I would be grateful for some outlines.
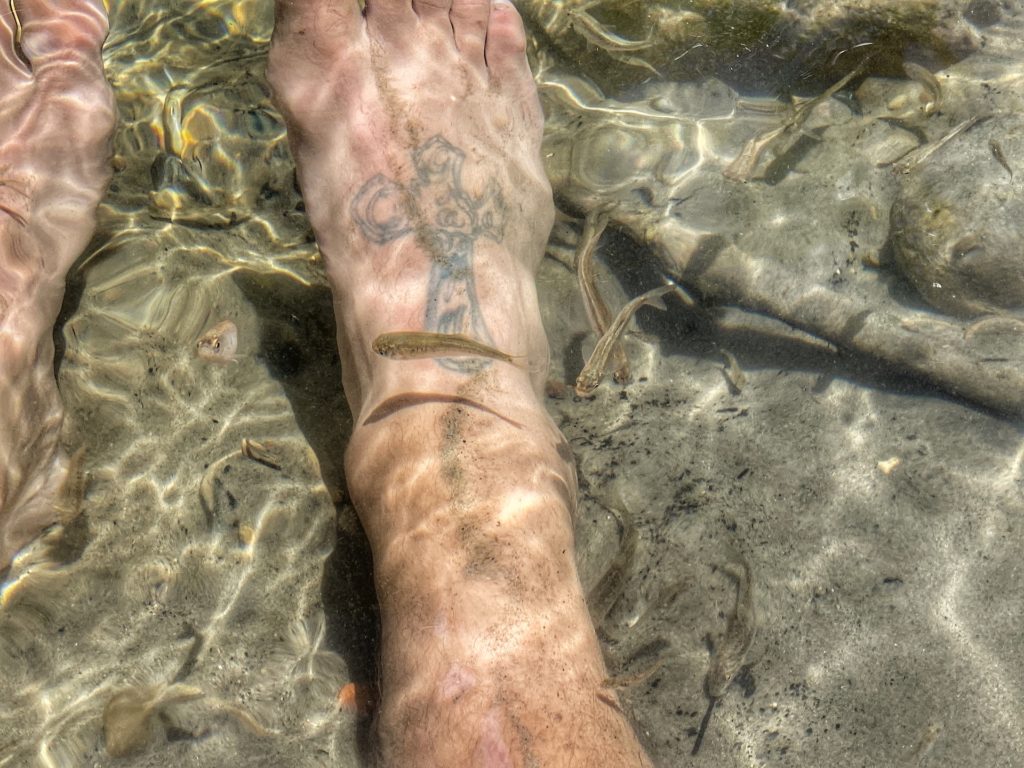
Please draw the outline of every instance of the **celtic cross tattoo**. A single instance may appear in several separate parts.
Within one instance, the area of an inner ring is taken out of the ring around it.
[[[462,187],[462,168],[465,154],[438,134],[413,151],[415,178],[406,188],[379,173],[363,186],[352,202],[351,213],[364,236],[372,243],[382,245],[412,233],[416,234],[433,260],[428,287],[424,329],[438,333],[466,335],[488,344],[493,343],[481,315],[475,291],[472,263],[475,243],[481,236],[500,243],[503,237],[504,219],[504,202],[496,181],[492,178],[481,196],[472,196]],[[443,358],[438,361],[443,367],[468,373],[481,370],[490,360]]]

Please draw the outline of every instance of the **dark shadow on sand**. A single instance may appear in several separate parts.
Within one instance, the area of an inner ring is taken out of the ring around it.
[[[374,590],[372,560],[369,545],[351,504],[347,500],[343,460],[344,450],[352,431],[352,418],[342,391],[341,367],[336,342],[336,328],[331,294],[325,286],[305,286],[286,276],[236,272],[234,280],[260,317],[258,357],[264,361],[271,375],[280,382],[293,409],[298,426],[315,453],[325,485],[335,503],[337,518],[335,547],[326,562],[321,590],[327,625],[327,647],[343,656],[354,682],[377,686],[380,642],[379,609]],[[362,719],[357,732],[360,751],[367,760],[371,754],[372,720]]]

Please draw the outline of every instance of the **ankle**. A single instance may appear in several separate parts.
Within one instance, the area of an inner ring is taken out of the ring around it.
[[[418,562],[427,570],[454,562],[477,539],[490,550],[505,540],[512,542],[506,556],[520,563],[542,556],[552,558],[552,562],[571,561],[576,484],[570,449],[535,399],[531,386],[521,380],[502,390],[485,380],[478,391],[466,388],[464,403],[438,398],[411,399],[380,419],[357,423],[346,452],[345,471],[351,494],[370,541],[379,575],[394,567],[394,578],[407,578]],[[422,551],[408,552],[414,545]]]
[[[369,259],[346,259],[326,255],[329,280],[334,294],[347,396],[355,414],[392,396],[408,392],[454,393],[474,384],[473,377],[459,367],[438,362],[444,355],[419,359],[386,359],[373,351],[373,343],[381,334],[405,331],[452,333],[462,334],[513,358],[512,364],[496,360],[481,360],[500,390],[518,389],[517,379],[527,383],[527,389],[538,388],[545,378],[549,351],[539,314],[533,270],[493,243],[477,248],[470,266],[456,270],[434,259],[413,241],[383,247],[369,246],[376,251]]]

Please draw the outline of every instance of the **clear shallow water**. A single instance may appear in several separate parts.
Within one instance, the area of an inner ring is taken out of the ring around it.
[[[778,89],[814,96],[846,74],[828,55],[789,58],[770,76],[771,44],[757,56],[710,56],[692,65],[683,40],[606,56],[579,19],[559,29],[572,5],[523,3],[532,24],[538,77],[550,122],[546,153],[563,209],[574,215],[611,205],[613,228],[601,242],[600,284],[614,308],[667,270],[706,298],[704,309],[641,314],[643,334],[628,338],[633,384],[604,384],[592,399],[551,398],[550,408],[575,449],[585,493],[578,538],[585,581],[592,587],[615,556],[621,532],[608,507],[626,507],[638,527],[636,550],[602,628],[612,672],[641,678],[623,693],[657,765],[685,765],[704,709],[705,637],[723,631],[736,592],[719,567],[742,556],[752,565],[761,624],[747,674],[719,705],[695,765],[1017,765],[1023,762],[1020,527],[1024,454],[1018,422],[950,396],[951,383],[930,373],[906,338],[975,358],[1021,358],[998,328],[963,338],[970,322],[931,312],[889,254],[889,209],[904,183],[887,165],[920,143],[939,139],[971,111],[1014,110],[1021,95],[1017,26],[977,27],[974,54],[948,50],[961,31],[915,35],[909,47],[942,76],[944,106],[925,115],[927,91],[882,54],[874,80],[860,80],[813,110],[794,148],[771,147],[745,184],[723,174],[745,145],[791,117]],[[121,110],[115,176],[95,242],[74,275],[62,328],[61,387],[69,407],[68,443],[86,446],[89,483],[82,515],[54,562],[25,566],[3,592],[0,643],[0,765],[114,765],[102,735],[105,707],[125,688],[159,712],[143,748],[118,765],[361,765],[367,724],[336,708],[341,685],[374,680],[374,613],[366,552],[338,473],[349,420],[341,396],[330,301],[295,186],[282,124],[270,105],[262,72],[273,12],[267,3],[115,4],[106,58]],[[572,382],[593,343],[571,265],[579,224],[558,226],[540,278],[557,379]],[[239,328],[239,363],[211,366],[195,357],[195,339],[224,318]],[[593,10],[624,41],[646,34],[635,2]],[[279,470],[241,455],[243,438],[266,444]],[[785,35],[742,25],[743,34],[784,47]],[[723,349],[735,357],[744,380],[726,381]],[[977,183],[1007,183],[994,161]],[[1013,136],[996,136],[1013,167]]]

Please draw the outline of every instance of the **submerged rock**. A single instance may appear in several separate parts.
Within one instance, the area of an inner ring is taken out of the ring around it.
[[[1024,253],[1019,246],[1024,236],[1024,199],[1021,188],[1024,171],[1024,116],[1000,114],[961,133],[907,173],[891,211],[893,255],[897,264],[929,304],[950,314],[967,317],[1024,309]]]
[[[580,62],[583,70],[611,95],[649,79],[653,75],[670,80],[715,76],[735,86],[770,90],[799,81],[806,87],[828,84],[850,68],[845,52],[872,53],[874,71],[896,75],[907,51],[946,66],[980,49],[979,29],[998,22],[1006,12],[997,0],[861,0],[839,3],[829,0],[792,0],[784,4],[771,0],[661,0],[643,3],[582,0],[524,0],[519,7],[539,39],[538,47],[557,50],[567,61]]]

